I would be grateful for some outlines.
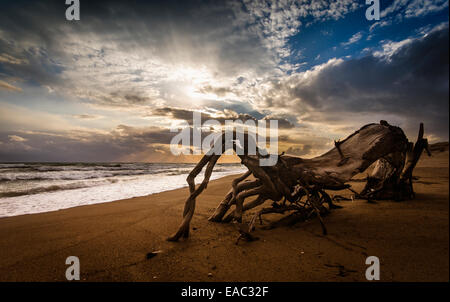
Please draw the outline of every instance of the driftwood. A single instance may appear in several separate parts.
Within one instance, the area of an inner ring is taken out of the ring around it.
[[[388,155],[380,159],[376,162],[372,173],[368,175],[366,184],[364,188],[358,196],[358,197],[370,200],[392,199],[398,201],[410,199],[415,197],[412,180],[412,173],[423,151],[426,150],[427,154],[431,156],[427,139],[423,138],[424,132],[424,126],[421,122],[417,140],[415,144],[408,142],[407,152],[396,152]]]
[[[269,156],[257,148],[257,155],[249,155],[246,149],[243,155],[239,155],[242,164],[248,168],[248,172],[232,181],[232,187],[208,220],[216,222],[227,222],[236,221],[239,226],[239,239],[256,240],[250,233],[254,228],[258,218],[262,224],[261,215],[269,213],[291,213],[272,226],[282,223],[289,224],[315,216],[320,221],[324,235],[327,231],[322,217],[332,209],[340,207],[333,204],[332,199],[325,190],[333,190],[352,189],[348,183],[353,176],[364,171],[373,163],[377,161],[375,168],[369,177],[363,192],[354,194],[359,198],[372,199],[390,199],[401,200],[413,198],[414,194],[412,186],[412,172],[424,149],[429,152],[427,140],[423,138],[423,125],[421,123],[418,140],[414,146],[409,142],[401,128],[390,125],[385,120],[377,124],[368,124],[341,141],[335,141],[335,147],[321,156],[310,159],[281,154],[277,156],[277,163],[272,166],[259,166],[259,159]],[[190,194],[186,201],[183,213],[183,220],[177,232],[167,239],[175,242],[181,237],[189,237],[189,225],[194,213],[196,197],[206,188],[215,164],[220,156],[215,154],[212,148],[191,171],[187,178]],[[270,207],[263,208],[254,215],[249,224],[242,224],[242,216],[244,212],[263,204],[269,200],[273,202]],[[245,133],[243,142],[236,143],[236,133],[234,134],[232,147],[235,151],[242,146],[247,146],[247,141],[253,137]],[[195,187],[195,177],[207,166],[202,184]],[[225,134],[214,143],[222,145],[222,155],[225,151]],[[245,203],[246,198],[256,196],[255,200]],[[245,181],[251,174],[254,179]]]

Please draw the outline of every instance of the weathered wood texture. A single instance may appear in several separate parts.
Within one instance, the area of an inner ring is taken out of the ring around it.
[[[366,125],[343,140],[335,142],[335,147],[321,156],[310,159],[281,154],[277,155],[277,163],[272,166],[260,166],[260,159],[269,156],[257,148],[257,155],[248,155],[246,151],[243,155],[239,155],[242,164],[248,168],[248,172],[234,180],[229,192],[220,203],[209,220],[217,222],[229,222],[234,220],[241,223],[244,212],[271,200],[272,206],[259,211],[245,228],[242,223],[239,228],[240,235],[239,239],[254,240],[250,232],[255,226],[256,218],[266,213],[280,213],[290,212],[289,216],[282,219],[290,223],[314,216],[318,217],[325,235],[326,229],[321,216],[338,207],[333,204],[332,200],[325,190],[339,190],[351,187],[347,183],[353,176],[364,171],[376,161],[374,170],[368,178],[364,190],[356,195],[360,198],[373,199],[389,199],[402,200],[414,197],[412,182],[412,172],[423,150],[428,150],[428,142],[423,137],[423,124],[421,124],[418,138],[414,147],[409,142],[401,128],[390,125],[384,120],[379,123]],[[173,241],[189,236],[189,225],[194,213],[196,197],[206,188],[214,166],[220,156],[215,154],[212,148],[194,168],[187,178],[190,190],[190,194],[186,201],[182,223],[177,232],[167,239]],[[232,146],[235,151],[242,146],[246,146],[251,136],[246,134],[240,142],[236,143],[237,136],[235,132]],[[207,164],[204,181],[196,188],[195,178]],[[221,145],[222,155],[225,150],[225,134],[214,143]],[[245,203],[246,198],[256,196],[255,200]],[[256,179],[245,181],[251,174]]]

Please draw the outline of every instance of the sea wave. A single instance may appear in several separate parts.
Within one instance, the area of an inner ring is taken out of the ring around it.
[[[141,171],[135,170],[133,171],[121,171],[117,172],[113,171],[105,171],[101,172],[97,171],[77,172],[72,171],[64,173],[58,172],[57,173],[53,172],[27,173],[5,173],[0,176],[0,182],[17,181],[34,181],[57,180],[86,180],[91,179],[113,177],[120,176],[143,175],[148,174],[152,174],[142,170]]]
[[[96,186],[109,184],[117,182],[121,180],[114,178],[111,178],[99,181],[79,182],[64,184],[50,184],[31,188],[6,191],[0,192],[0,198],[5,197],[14,197],[19,196],[36,194],[48,192],[52,192],[64,190],[71,190],[75,189],[92,187]]]
[[[25,171],[21,170],[7,171],[0,171],[0,182],[23,181],[37,181],[60,180],[85,180],[111,177],[141,175],[153,175],[157,174],[162,175],[177,175],[189,173],[192,167],[181,168],[159,167],[157,168],[145,169],[141,167],[140,169],[105,170],[101,169],[81,170],[45,170]],[[214,170],[217,172],[225,172],[230,169],[220,167]]]
[[[112,201],[140,196],[186,187],[186,177],[194,165],[190,164],[129,164],[128,166],[140,167],[140,170],[111,170],[104,171],[93,165],[89,171],[49,171],[43,172],[26,170],[30,165],[21,165],[15,164],[16,168],[3,164],[0,173],[0,177],[7,180],[0,182],[0,217],[14,216],[18,215],[45,212],[78,206]],[[241,165],[218,164],[210,179],[215,179],[232,174],[243,173],[245,169]],[[17,169],[12,173],[3,173],[8,169]],[[199,180],[204,176],[204,170],[198,176]]]

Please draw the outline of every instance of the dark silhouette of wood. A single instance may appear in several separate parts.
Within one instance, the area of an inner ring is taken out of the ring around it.
[[[328,233],[322,217],[332,209],[340,207],[333,204],[332,200],[325,190],[333,190],[352,189],[347,182],[355,175],[364,171],[376,161],[376,167],[368,178],[364,190],[355,197],[370,199],[392,199],[401,200],[413,198],[412,172],[424,149],[429,152],[427,140],[423,138],[423,124],[421,124],[418,139],[413,148],[401,128],[390,125],[384,120],[377,124],[368,124],[341,141],[335,141],[335,147],[321,156],[310,159],[281,154],[276,156],[277,162],[272,166],[260,166],[260,159],[270,156],[263,150],[257,149],[256,155],[249,155],[246,146],[252,136],[246,133],[242,136],[233,135],[232,149],[244,152],[238,154],[242,164],[248,168],[247,172],[233,180],[231,189],[220,203],[209,220],[216,222],[230,222],[234,220],[239,223],[239,239],[256,240],[250,233],[254,229],[257,218],[262,222],[261,215],[269,213],[291,213],[281,220],[290,224],[316,216],[320,222],[324,234]],[[167,239],[175,242],[181,237],[188,237],[190,222],[194,214],[196,197],[206,188],[215,164],[220,156],[213,153],[216,148],[212,148],[199,162],[190,173],[187,178],[190,194],[186,201],[181,224],[177,232]],[[242,221],[242,213],[264,203],[269,200],[273,202],[271,207],[260,210],[252,219],[246,228]],[[206,165],[206,172],[202,182],[196,189],[195,178]],[[221,135],[214,144],[221,144],[221,154],[225,152],[225,135]],[[255,200],[245,203],[246,198],[256,196]],[[245,180],[252,175],[255,180]],[[236,142],[243,137],[243,141]]]
[[[379,159],[375,164],[374,170],[367,178],[367,182],[364,188],[359,195],[360,198],[364,198],[370,200],[392,199],[398,201],[413,199],[415,195],[413,188],[412,174],[415,167],[420,158],[421,154],[425,150],[430,157],[431,155],[427,139],[423,138],[424,132],[424,126],[421,122],[417,140],[415,144],[409,142],[407,146],[407,151],[403,153],[401,152],[396,152]]]

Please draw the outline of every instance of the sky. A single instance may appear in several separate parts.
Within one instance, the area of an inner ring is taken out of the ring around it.
[[[449,56],[448,0],[380,0],[380,20],[366,20],[365,13],[368,6],[364,0],[318,1],[112,1],[80,1],[80,21],[69,21],[65,19],[66,1],[30,1],[16,0],[0,2],[0,162],[26,161],[85,162],[132,161],[165,162],[190,161],[189,156],[175,156],[170,152],[171,126],[192,118],[192,111],[201,112],[204,119],[279,120],[279,150],[302,157],[313,157],[331,149],[335,140],[344,138],[365,124],[385,120],[402,128],[411,141],[415,140],[420,122],[424,122],[426,135],[430,142],[448,141]]]

